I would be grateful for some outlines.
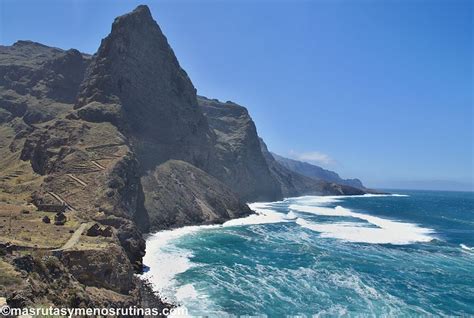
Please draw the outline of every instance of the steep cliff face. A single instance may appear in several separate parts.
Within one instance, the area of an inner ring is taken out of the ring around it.
[[[79,86],[83,79],[85,70],[90,61],[90,56],[73,49],[66,51],[29,41],[19,41],[11,46],[0,46],[0,123],[9,121],[16,117],[21,117],[28,124],[33,124],[50,120],[71,109],[78,92]]]
[[[364,190],[328,180],[311,178],[287,168],[278,162],[268,150],[264,142],[258,137],[255,125],[246,108],[231,102],[225,103],[199,96],[198,102],[212,129],[216,136],[215,148],[217,156],[216,167],[221,167],[225,169],[212,172],[217,178],[225,183],[242,197],[249,201],[266,201],[276,200],[286,197],[305,195],[329,195],[352,194],[364,194]]]
[[[195,89],[186,73],[180,66],[165,37],[146,6],[139,6],[132,12],[115,19],[111,32],[102,42],[93,62],[88,69],[86,78],[81,87],[81,91],[75,107],[78,111],[78,116],[89,121],[111,121],[128,137],[140,161],[142,171],[152,170],[158,165],[169,159],[184,160],[204,169],[209,160],[212,138],[205,119],[197,106]]]
[[[170,160],[163,164],[151,174],[143,178],[144,188],[156,188],[158,192],[145,192],[145,198],[149,205],[150,225],[155,229],[164,229],[178,226],[215,223],[220,223],[233,218],[246,216],[252,213],[248,206],[242,203],[234,192],[224,184],[203,171],[188,163],[176,160]]]
[[[329,182],[322,180],[315,180],[290,170],[282,165],[272,156],[263,140],[260,138],[261,149],[268,165],[273,176],[279,183],[284,197],[288,197],[306,195],[357,195],[367,193],[363,190],[345,185]]]
[[[339,176],[336,172],[324,169],[318,166],[304,162],[299,161],[283,157],[273,153],[270,154],[275,158],[275,160],[283,166],[290,170],[311,178],[314,179],[327,181],[349,186],[356,188],[362,189],[366,189],[362,183],[359,179],[344,179]]]
[[[134,153],[138,162],[135,171],[140,175],[139,190],[142,205],[135,208],[134,218],[138,224],[143,224],[142,229],[159,229],[187,224],[207,222],[218,222],[224,220],[225,216],[212,213],[206,218],[192,217],[193,213],[200,214],[200,209],[195,210],[194,199],[170,192],[166,182],[176,182],[174,178],[158,180],[156,176],[164,176],[163,171],[175,171],[184,165],[174,162],[172,170],[160,166],[169,160],[181,160],[190,164],[185,168],[192,171],[196,167],[215,174],[222,169],[216,161],[214,147],[215,137],[197,104],[196,91],[186,73],[180,66],[170,46],[146,6],[139,6],[132,12],[117,18],[113,23],[111,32],[103,41],[93,61],[87,71],[75,109],[75,116],[80,119],[96,123],[108,123],[118,128],[130,150]],[[205,206],[213,207],[213,202],[237,199],[231,191],[213,191],[213,186],[222,186],[206,176],[205,181],[200,186],[212,190],[198,200]],[[181,184],[194,184],[193,174],[181,173],[178,179]],[[235,209],[226,218],[239,214],[238,210],[246,206],[239,203],[227,206],[228,210]],[[187,211],[179,210],[188,217],[177,216],[166,209],[176,210],[173,206],[187,207]],[[149,216],[150,223],[142,221]]]
[[[269,201],[276,200],[283,197],[278,184],[271,174],[261,150],[255,125],[246,108],[231,102],[224,103],[199,96],[198,103],[207,119],[210,126],[217,137],[215,146],[217,157],[215,166],[221,168],[215,172],[215,176],[226,184],[240,195],[244,200],[251,201]]]

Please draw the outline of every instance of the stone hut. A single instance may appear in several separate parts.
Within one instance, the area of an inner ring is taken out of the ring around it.
[[[96,223],[93,225],[87,230],[86,235],[89,236],[94,237],[101,236],[106,237],[110,237],[114,234],[113,233],[112,227],[108,226],[104,229],[101,228],[99,224]]]
[[[95,237],[101,235],[101,231],[100,226],[96,223],[93,225],[87,230],[86,235],[88,236]]]
[[[59,212],[55,215],[54,220],[54,224],[57,225],[64,225],[66,223],[67,219],[67,217],[61,212]]]
[[[56,198],[53,197],[49,194],[43,194],[33,193],[31,203],[35,205],[38,211],[43,211],[60,213],[60,212],[64,213],[65,212],[67,208],[67,204],[64,203],[66,202],[58,202]]]
[[[106,228],[102,230],[102,236],[107,237],[111,237],[113,233],[112,227],[108,226]]]
[[[37,203],[36,206],[39,211],[46,211],[50,212],[63,213],[65,212],[67,207],[64,203],[60,204],[51,204]]]

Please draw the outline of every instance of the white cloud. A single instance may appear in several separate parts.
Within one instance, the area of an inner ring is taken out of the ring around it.
[[[320,152],[315,151],[309,152],[298,153],[294,151],[290,151],[290,155],[295,159],[300,161],[304,161],[310,163],[312,163],[318,165],[329,166],[334,165],[338,162],[332,158],[328,155]]]

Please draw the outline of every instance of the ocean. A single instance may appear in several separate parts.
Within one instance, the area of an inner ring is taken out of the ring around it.
[[[147,253],[143,262],[150,268],[143,276],[151,281],[155,289],[163,296],[188,310],[189,315],[218,317],[246,315],[276,317],[299,316],[373,316],[474,315],[474,192],[411,191],[398,190],[394,195],[335,196],[327,197],[310,196],[290,198],[277,202],[251,204],[257,215],[230,221],[223,225],[195,226],[152,234],[147,241]]]

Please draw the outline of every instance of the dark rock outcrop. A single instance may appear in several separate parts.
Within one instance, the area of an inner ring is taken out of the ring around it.
[[[109,214],[115,214],[117,210],[133,211],[132,219],[144,230],[192,224],[187,218],[174,217],[164,206],[169,209],[176,205],[194,205],[175,194],[167,192],[167,183],[159,180],[161,188],[157,186],[152,176],[162,175],[169,165],[161,166],[167,160],[181,160],[189,163],[187,170],[200,168],[203,179],[208,180],[213,177],[205,175],[204,171],[213,172],[223,170],[217,161],[214,150],[215,136],[197,104],[196,91],[186,73],[181,68],[165,37],[146,6],[140,6],[132,12],[117,18],[112,25],[112,31],[102,42],[97,54],[89,67],[77,102],[75,106],[77,118],[93,123],[104,124],[111,124],[119,130],[137,162],[132,164],[119,161],[113,168],[109,175],[107,196],[101,204],[102,210]],[[248,210],[230,190],[222,191],[212,191],[214,186],[220,186],[215,179],[207,186],[212,189],[206,193],[206,201],[232,201],[234,205],[227,207],[230,212],[228,216],[212,213],[201,219],[195,216],[196,223],[211,222],[221,222],[240,212],[231,209],[242,208]],[[193,184],[192,175],[180,174],[180,181],[184,184]],[[125,209],[117,209],[117,205],[106,204],[113,199],[118,204],[125,204]],[[158,204],[154,198],[162,198],[162,202]],[[182,211],[190,216],[193,210]],[[163,178],[169,183],[175,180]]]
[[[343,179],[335,172],[327,170],[315,165],[283,157],[273,153],[270,154],[283,166],[290,170],[313,179],[327,181],[349,186],[361,189],[366,189],[362,183],[359,179]]]
[[[2,122],[9,118],[23,117],[24,121],[29,124],[42,122],[50,120],[70,110],[78,93],[80,84],[83,80],[86,69],[91,57],[74,49],[65,51],[29,41],[19,41],[11,46],[0,46],[0,105]]]
[[[62,253],[61,258],[62,261],[77,280],[81,283],[88,286],[92,286],[109,289],[122,294],[128,294],[134,289],[133,274],[133,269],[122,249],[117,247],[112,246],[105,250],[94,250],[66,251]]]
[[[245,200],[250,201],[271,201],[280,199],[282,196],[279,185],[271,174],[261,150],[256,128],[246,108],[231,102],[222,103],[218,101],[199,96],[198,103],[207,119],[209,124],[216,136],[215,150],[217,155],[215,167],[220,168],[213,171],[214,176],[225,183]]]
[[[216,136],[216,167],[223,167],[222,171],[215,168],[211,173],[248,201],[255,201],[276,200],[286,197],[305,195],[330,195],[353,194],[362,194],[366,191],[348,185],[321,179],[316,180],[294,171],[279,163],[268,150],[263,141],[258,137],[255,125],[250,117],[246,108],[231,102],[225,103],[199,96],[198,101],[201,108]]]
[[[5,89],[10,89],[21,95],[29,95],[41,98],[49,98],[58,102],[69,103],[73,103],[76,97],[80,83],[82,82],[85,70],[90,59],[88,55],[83,54],[74,49],[66,51],[30,41],[18,41],[12,46],[0,46],[0,85]]]
[[[78,116],[85,120],[97,122],[102,121],[110,121],[115,125],[128,137],[139,160],[142,171],[152,170],[158,165],[170,159],[177,159],[189,162],[201,168],[205,168],[209,161],[212,137],[205,119],[197,106],[195,89],[186,73],[180,66],[165,37],[146,6],[139,6],[133,12],[116,18],[112,26],[111,33],[103,40],[97,53],[87,72],[86,78],[81,87],[81,91],[75,107],[78,111]]]
[[[241,203],[238,197],[224,184],[208,174],[192,165],[182,161],[170,160],[160,166],[150,174],[143,178],[143,184],[145,188],[156,189],[155,193],[150,191],[145,192],[145,200],[149,213],[151,228],[156,229],[162,229],[188,225],[220,223],[233,218],[245,216],[253,213],[246,204]]]

